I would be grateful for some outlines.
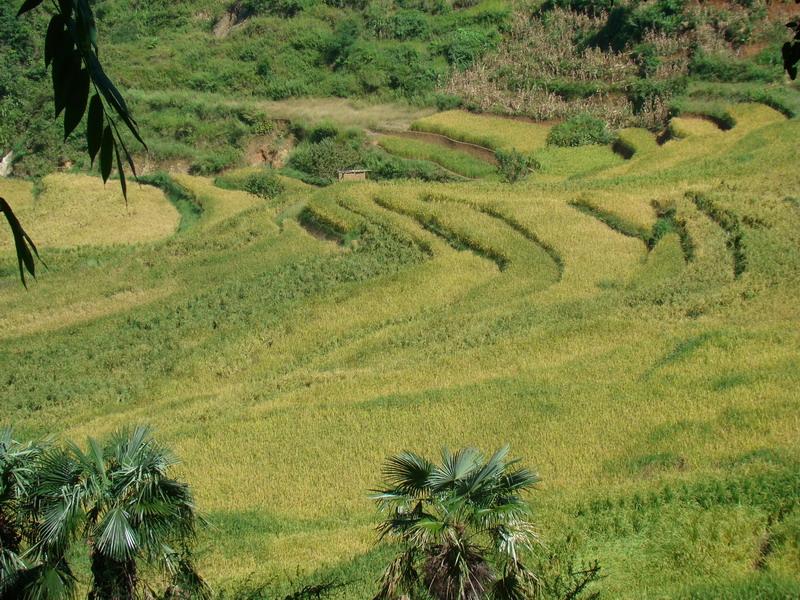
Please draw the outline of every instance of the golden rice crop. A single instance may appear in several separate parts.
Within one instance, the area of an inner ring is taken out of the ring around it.
[[[11,183],[0,183],[18,217],[38,246],[43,248],[127,244],[157,241],[170,235],[176,230],[180,215],[159,190],[151,187],[130,185],[127,204],[117,186],[109,184],[105,187],[99,178],[80,175],[55,174],[47,177],[42,181],[43,190],[35,199],[26,191],[28,186]],[[23,191],[23,203],[17,203],[16,189]]]

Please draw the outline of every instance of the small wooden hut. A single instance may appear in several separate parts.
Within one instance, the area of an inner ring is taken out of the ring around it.
[[[350,169],[346,170],[338,170],[338,181],[363,181],[368,179],[368,173],[371,171],[367,169]]]

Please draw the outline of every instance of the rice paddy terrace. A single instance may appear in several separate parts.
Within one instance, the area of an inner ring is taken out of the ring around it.
[[[27,293],[20,287],[12,254],[2,256],[0,347],[3,369],[0,392],[4,416],[25,433],[55,432],[74,438],[101,435],[121,425],[146,422],[183,458],[182,470],[211,524],[199,553],[204,572],[214,584],[247,578],[333,575],[349,583],[337,592],[344,598],[370,598],[386,556],[375,546],[375,515],[367,492],[378,483],[384,456],[405,449],[434,454],[442,445],[493,448],[510,441],[513,453],[537,470],[543,481],[533,499],[543,544],[571,546],[578,562],[598,559],[606,576],[598,587],[609,598],[775,598],[800,595],[800,301],[800,181],[796,161],[800,124],[761,104],[730,106],[730,130],[697,116],[673,119],[666,141],[645,130],[624,130],[614,147],[547,148],[547,125],[453,112],[424,117],[412,129],[493,150],[514,147],[536,158],[543,168],[522,184],[501,184],[486,157],[428,137],[386,134],[377,141],[390,152],[433,160],[465,179],[457,183],[343,183],[319,190],[293,181],[276,201],[221,189],[205,178],[173,176],[185,202],[172,205],[156,188],[141,186],[127,208],[86,176],[50,176],[37,197],[24,182],[0,182],[2,195],[20,198],[49,268]]]

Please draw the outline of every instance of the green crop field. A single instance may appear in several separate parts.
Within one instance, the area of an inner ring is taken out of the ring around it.
[[[217,589],[238,581],[313,581],[331,577],[345,583],[333,597],[370,599],[389,554],[377,542],[375,509],[367,494],[380,482],[383,458],[404,448],[434,455],[442,446],[493,449],[505,444],[543,479],[531,499],[543,554],[566,547],[578,565],[597,559],[605,576],[593,588],[608,598],[797,598],[800,593],[800,186],[796,161],[800,123],[762,104],[725,106],[736,125],[727,132],[694,117],[673,120],[672,138],[660,145],[644,130],[623,131],[627,160],[606,146],[544,149],[546,125],[448,112],[417,121],[418,128],[489,146],[541,152],[543,171],[513,185],[490,180],[449,183],[411,181],[339,183],[320,190],[294,182],[269,201],[186,174],[171,177],[192,208],[172,203],[154,186],[133,187],[128,206],[89,176],[59,175],[45,179],[43,192],[15,180],[0,183],[0,194],[17,198],[48,266],[26,292],[19,283],[12,247],[4,236],[0,261],[0,407],[20,435],[103,436],[119,426],[146,422],[181,458],[180,475],[192,485],[207,521],[197,554],[201,570]],[[438,154],[447,169],[482,178],[475,158]],[[384,137],[387,148],[422,160],[428,148]]]

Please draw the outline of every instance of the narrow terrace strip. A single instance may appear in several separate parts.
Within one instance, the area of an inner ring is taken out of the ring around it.
[[[467,237],[456,233],[446,226],[434,215],[423,215],[407,209],[393,205],[379,197],[374,200],[379,206],[396,213],[407,216],[415,220],[421,227],[445,241],[454,249],[460,251],[470,251],[480,257],[495,263],[500,271],[505,271],[510,263],[508,258],[499,253],[487,248],[483,248]]]

